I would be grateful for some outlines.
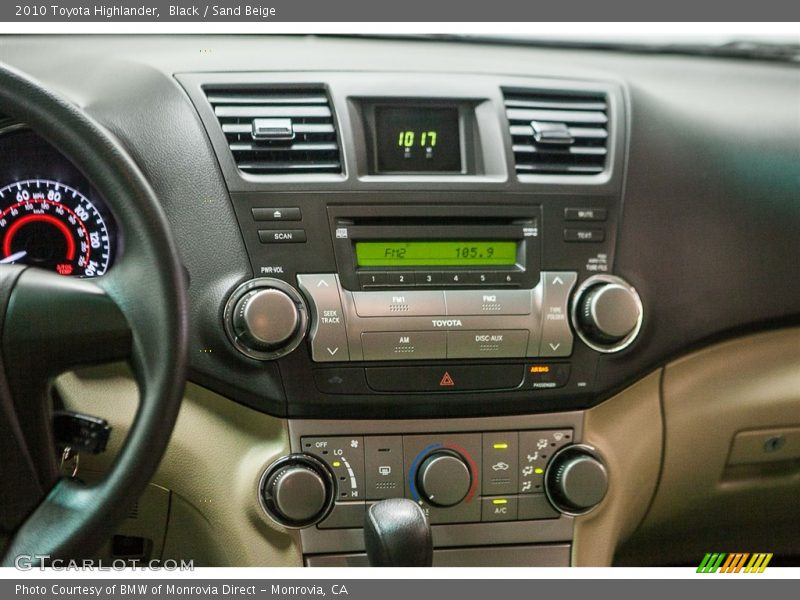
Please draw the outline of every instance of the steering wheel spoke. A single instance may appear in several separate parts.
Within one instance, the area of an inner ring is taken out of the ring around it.
[[[73,104],[59,98],[28,77],[0,64],[0,113],[26,124],[76,164],[107,202],[118,222],[125,245],[124,253],[105,276],[93,280],[72,278],[18,265],[0,264],[0,480],[0,540],[9,539],[5,548],[0,548],[0,564],[11,566],[18,554],[71,558],[88,557],[105,542],[152,477],[165,450],[178,413],[185,383],[188,335],[186,282],[169,227],[152,188],[125,149],[98,124]],[[129,359],[141,391],[139,408],[128,435],[103,481],[87,486],[60,477],[52,430],[51,389],[53,378],[72,367]]]
[[[30,268],[19,273],[9,297],[3,334],[3,349],[10,378],[13,372],[25,372],[25,378],[51,378],[73,367],[128,358],[131,350],[131,332],[126,318],[119,307],[103,288],[92,281],[65,277],[46,271]]]

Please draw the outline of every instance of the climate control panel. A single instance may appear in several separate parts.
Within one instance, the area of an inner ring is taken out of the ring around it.
[[[414,500],[422,507],[431,524],[477,523],[557,519],[563,514],[578,514],[588,511],[603,499],[607,484],[605,467],[594,449],[574,444],[574,430],[569,428],[437,434],[304,436],[300,438],[300,452],[267,470],[262,482],[262,505],[277,520],[296,526],[316,524],[319,529],[361,528],[368,503],[388,498],[403,497]],[[286,506],[286,498],[302,498],[302,506]]]

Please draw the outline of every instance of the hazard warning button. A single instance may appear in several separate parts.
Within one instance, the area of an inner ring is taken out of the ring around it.
[[[501,365],[452,366],[442,367],[423,366],[411,367],[370,367],[366,369],[367,384],[372,390],[380,392],[451,392],[481,390],[506,390],[520,387],[525,377],[524,364],[506,364]]]

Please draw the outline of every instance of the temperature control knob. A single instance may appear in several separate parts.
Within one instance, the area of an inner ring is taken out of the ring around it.
[[[294,288],[282,281],[269,278],[253,279],[236,289],[228,300],[225,311],[225,326],[231,340],[240,351],[250,357],[265,360],[274,359],[293,351],[302,340],[306,332],[308,321],[306,305],[300,295]]]
[[[587,446],[575,445],[566,447],[555,454],[548,466],[545,476],[545,488],[551,503],[564,513],[574,515],[588,513],[604,499],[608,488],[608,474],[605,466],[595,451]]]
[[[631,344],[640,331],[643,315],[642,303],[635,289],[617,276],[599,275],[587,279],[576,292],[574,299],[572,313],[573,324],[578,334],[585,343],[595,350],[606,353],[619,351]]]
[[[442,450],[433,453],[426,457],[420,466],[417,473],[417,485],[422,497],[431,504],[442,507],[454,506],[466,497],[472,484],[472,476],[469,468],[464,459],[456,451]]]
[[[263,475],[260,490],[262,506],[273,519],[284,526],[295,528],[307,527],[321,521],[329,511],[333,502],[333,478],[323,463],[310,455],[296,454],[281,459],[272,465]]]

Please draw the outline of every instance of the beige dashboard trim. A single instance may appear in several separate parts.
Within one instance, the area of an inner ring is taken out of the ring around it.
[[[602,503],[592,513],[576,518],[572,554],[572,566],[610,566],[618,543],[630,536],[644,517],[657,485],[662,451],[662,426],[659,394],[660,370],[649,375],[621,393],[585,413],[583,443],[595,447],[605,460],[609,473],[609,490]]]
[[[273,460],[290,452],[286,422],[244,407],[210,391],[190,383],[186,388],[183,404],[166,454],[152,482],[172,491],[169,522],[164,547],[164,558],[193,558],[196,566],[302,566],[302,557],[297,538],[266,518],[258,505],[256,492],[259,475]],[[67,408],[106,418],[114,428],[109,444],[109,451],[96,457],[82,457],[81,468],[93,471],[105,471],[127,435],[138,401],[137,387],[124,365],[111,365],[65,374],[58,379],[57,386]]]
[[[706,551],[774,552],[776,556],[800,555],[800,520],[797,515],[800,495],[800,460],[761,461],[748,465],[728,465],[732,439],[740,431],[783,429],[800,426],[800,327],[756,334],[719,344],[681,358],[665,368],[663,386],[663,401],[665,421],[665,449],[663,470],[657,493],[646,519],[637,533],[621,551],[617,562],[630,565],[698,563]]]

